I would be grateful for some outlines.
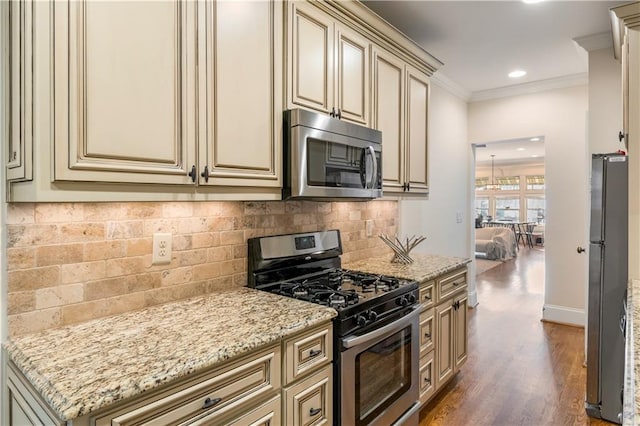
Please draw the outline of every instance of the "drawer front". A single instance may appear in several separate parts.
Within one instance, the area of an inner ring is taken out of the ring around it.
[[[302,376],[323,365],[332,360],[333,352],[333,346],[332,325],[328,324],[323,327],[285,341],[285,354],[286,384],[290,383]]]
[[[222,423],[228,426],[280,426],[282,423],[281,417],[282,409],[281,399],[279,395],[254,410],[235,418],[228,422]],[[204,419],[201,422],[193,423],[193,425],[209,425],[213,426],[221,423],[217,422],[212,422],[208,419]]]
[[[312,425],[316,426],[332,424],[332,413],[333,409],[332,404],[333,387],[332,378],[332,365],[328,366],[316,373],[285,390],[285,424],[289,426],[303,426]]]
[[[464,268],[442,278],[437,280],[436,284],[437,300],[437,304],[444,300],[448,298],[465,286],[467,281],[466,276],[467,273],[466,268]]]
[[[435,329],[434,324],[434,309],[432,308],[424,311],[420,314],[419,324],[420,342],[420,357],[433,350],[434,344],[434,333]]]
[[[192,384],[180,387],[173,391],[166,392],[166,396],[149,403],[137,405],[135,409],[124,410],[96,419],[96,426],[107,425],[117,426],[170,424],[195,421],[205,418],[211,421],[246,404],[251,404],[257,399],[269,393],[273,393],[280,388],[280,350],[276,347],[244,359],[212,373],[201,377]]]
[[[432,397],[435,391],[434,368],[434,352],[432,351],[420,359],[420,366],[419,373],[420,377],[419,382],[419,386],[420,403],[423,405]]]
[[[420,285],[419,294],[419,301],[423,306],[423,308],[427,309],[433,306],[434,302],[434,281],[429,281]]]

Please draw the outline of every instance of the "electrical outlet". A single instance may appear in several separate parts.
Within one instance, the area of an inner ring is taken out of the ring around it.
[[[373,234],[373,229],[374,225],[373,220],[365,220],[365,227],[366,237],[371,237]]]
[[[172,233],[153,233],[153,243],[152,264],[167,264],[171,262],[172,254]]]

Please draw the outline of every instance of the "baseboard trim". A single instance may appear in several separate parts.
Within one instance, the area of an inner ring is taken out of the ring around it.
[[[546,304],[543,306],[542,321],[574,326],[581,327],[585,327],[585,314],[584,310],[554,305]]]
[[[477,291],[474,290],[473,292],[468,292],[468,306],[474,308],[479,304],[478,299]]]

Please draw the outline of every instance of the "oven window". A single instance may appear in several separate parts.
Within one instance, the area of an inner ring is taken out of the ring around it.
[[[365,154],[365,150],[361,148],[342,144],[309,138],[307,142],[308,153],[307,158],[307,184],[311,186],[357,188],[364,188],[368,178],[370,181],[373,167],[371,157]]]
[[[394,334],[357,355],[355,377],[356,375],[356,413],[359,425],[365,425],[369,423],[401,396],[410,389],[412,380],[411,361],[411,326],[408,327]]]

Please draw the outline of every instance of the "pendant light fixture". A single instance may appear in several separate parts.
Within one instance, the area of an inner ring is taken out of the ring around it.
[[[492,166],[491,171],[492,171],[491,176],[491,183],[486,186],[486,189],[489,190],[495,191],[496,190],[500,190],[500,185],[496,184],[494,180],[494,159],[495,155],[493,154],[489,156],[491,156],[491,162]]]

